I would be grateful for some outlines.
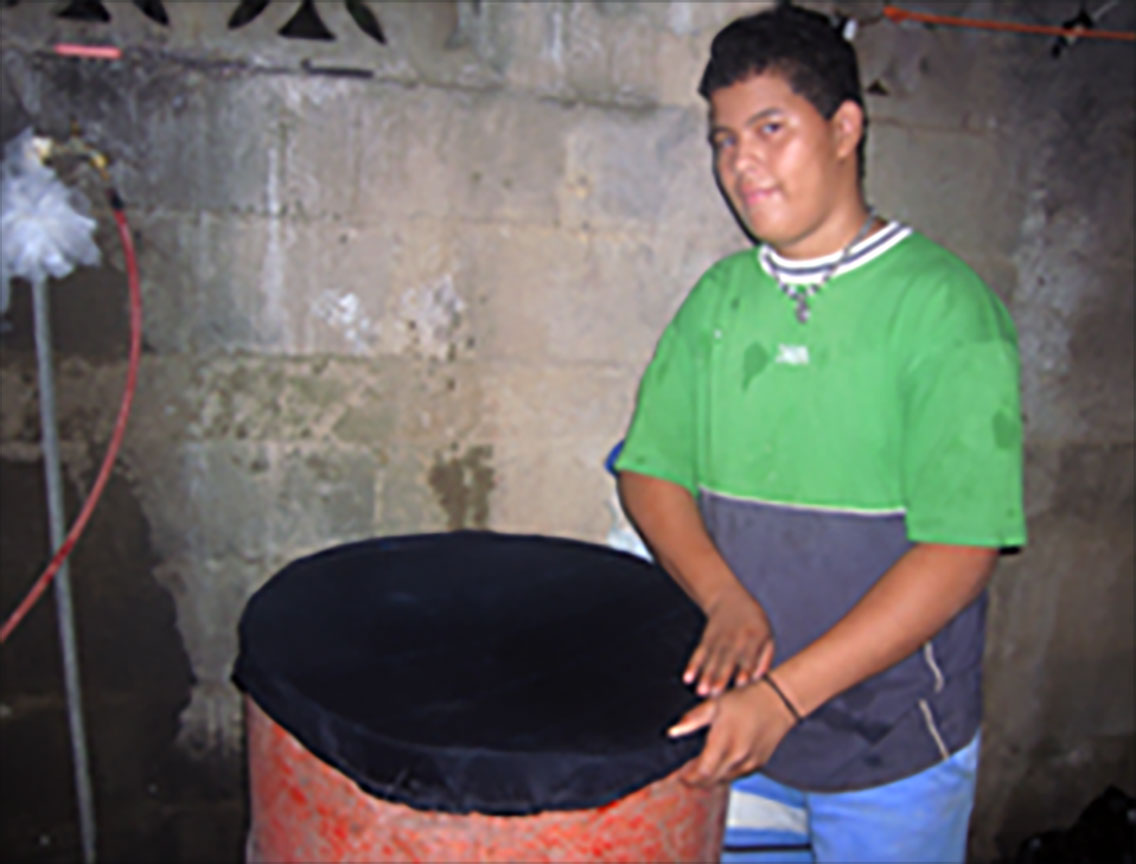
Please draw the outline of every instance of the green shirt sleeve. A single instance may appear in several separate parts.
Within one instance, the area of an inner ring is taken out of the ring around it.
[[[695,497],[698,493],[696,458],[696,406],[699,396],[696,392],[696,369],[698,365],[690,326],[693,313],[690,297],[661,335],[652,359],[641,379],[634,414],[620,455],[614,469],[653,476],[683,486]]]
[[[920,286],[923,302],[919,303],[918,317],[903,328],[909,347],[900,381],[904,421],[902,472],[908,535],[912,541],[995,547],[1024,546],[1026,535],[1022,496],[1022,438],[1017,341],[1012,321],[999,300],[969,268],[959,269],[933,287]]]

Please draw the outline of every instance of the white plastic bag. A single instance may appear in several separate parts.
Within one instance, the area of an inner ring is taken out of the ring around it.
[[[612,524],[606,539],[609,547],[635,555],[649,561],[653,561],[652,555],[636,530],[627,520],[620,505],[617,493],[613,490],[608,505],[612,515]]]
[[[99,249],[92,238],[97,222],[84,213],[88,204],[81,194],[64,186],[51,168],[44,165],[40,157],[40,143],[29,128],[7,143],[0,169],[0,315],[7,310],[10,298],[10,279],[20,276],[34,285],[48,277],[63,278],[79,265],[97,265],[100,259]]]

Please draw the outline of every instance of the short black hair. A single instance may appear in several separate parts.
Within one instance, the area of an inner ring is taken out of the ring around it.
[[[711,44],[710,57],[698,87],[699,94],[708,101],[715,91],[770,71],[781,75],[796,94],[808,100],[824,118],[830,119],[844,101],[851,101],[859,106],[863,115],[863,134],[857,150],[859,175],[863,179],[868,119],[861,86],[857,57],[852,46],[832,19],[820,13],[783,3],[774,9],[737,19],[721,30]]]

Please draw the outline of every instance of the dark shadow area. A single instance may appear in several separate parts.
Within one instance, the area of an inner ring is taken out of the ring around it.
[[[243,829],[243,786],[238,758],[193,758],[176,745],[180,713],[188,703],[193,674],[177,630],[173,599],[153,578],[154,555],[148,544],[147,525],[126,480],[115,475],[73,556],[71,576],[100,861],[239,861]],[[5,861],[74,861],[81,857],[72,765],[53,591],[48,591],[0,651],[0,847]],[[5,614],[17,604],[48,558],[42,463],[3,461],[0,465],[0,599]],[[74,488],[67,489],[69,513],[78,505]]]

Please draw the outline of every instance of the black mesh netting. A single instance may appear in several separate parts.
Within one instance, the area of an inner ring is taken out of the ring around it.
[[[668,740],[664,730],[698,699],[679,679],[704,623],[700,612],[661,570],[640,559],[599,546],[563,539],[471,532],[376,539],[331,549],[289,564],[251,598],[239,623],[240,648],[233,679],[268,715],[314,753],[374,795],[428,810],[524,815],[542,810],[590,808],[618,799],[671,772],[702,749],[704,735]]]

